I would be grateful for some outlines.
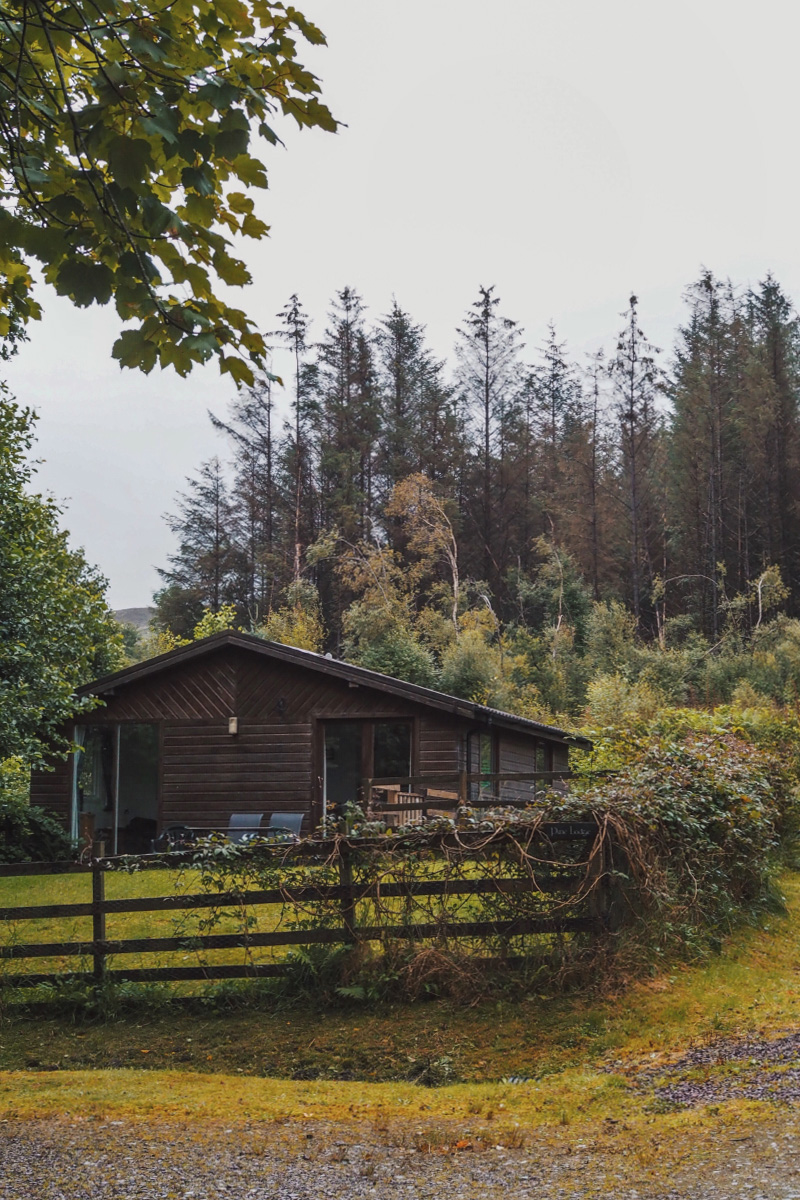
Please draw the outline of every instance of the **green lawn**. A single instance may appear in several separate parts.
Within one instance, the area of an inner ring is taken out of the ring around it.
[[[92,902],[92,885],[89,873],[58,876],[12,877],[0,879],[0,907],[49,905]],[[179,937],[188,941],[203,931],[201,923],[209,919],[209,909],[169,912],[109,913],[106,918],[106,937],[110,940]],[[202,891],[198,872],[188,871],[148,870],[136,873],[110,872],[105,873],[106,899],[161,897]],[[92,938],[92,918],[88,917],[50,918],[5,922],[0,933],[0,944],[88,941]],[[246,961],[243,949],[200,952],[187,947],[184,951],[125,955],[109,961],[109,968],[192,965],[200,961],[208,963],[230,963]],[[50,957],[6,960],[1,966],[5,974],[32,972],[55,972],[88,969],[86,963],[75,957]],[[222,910],[211,933],[238,933],[243,929],[241,915],[232,910]],[[256,922],[254,929],[268,931],[276,927],[278,911],[274,905],[251,910]],[[258,961],[270,961],[270,948],[258,950]]]
[[[179,950],[125,954],[108,960],[109,969],[275,962],[285,957],[287,947],[263,947],[210,950],[191,945],[193,939],[205,933],[236,934],[291,929],[299,916],[315,925],[313,905],[299,914],[279,905],[261,905],[244,910],[236,907],[165,912],[109,913],[106,918],[106,939],[181,938],[187,945]],[[85,903],[91,902],[91,877],[88,873],[57,876],[25,876],[0,878],[0,907]],[[199,871],[144,870],[139,872],[109,871],[104,875],[107,900],[201,893],[203,889]],[[5,921],[0,929],[0,945],[91,941],[92,919],[86,916]],[[6,977],[26,973],[63,973],[90,970],[90,963],[74,956],[21,958],[0,960],[0,973]],[[400,899],[382,901],[383,912],[418,921],[431,921],[442,915],[441,898],[434,897],[427,908],[424,898],[417,898],[410,916]],[[482,898],[459,894],[447,900],[447,913],[452,921],[481,919],[487,915]],[[357,905],[356,919],[359,925],[380,924],[380,915],[372,901]],[[433,864],[429,872],[432,879],[442,870],[440,864]],[[528,951],[537,939],[527,938]],[[249,888],[260,886],[250,881]]]

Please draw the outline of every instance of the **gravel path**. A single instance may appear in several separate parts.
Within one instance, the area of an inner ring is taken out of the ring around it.
[[[0,1120],[0,1200],[250,1200],[490,1200],[494,1197],[528,1200],[800,1200],[800,1032],[775,1039],[724,1039],[694,1048],[667,1065],[608,1064],[635,1082],[644,1124],[633,1130],[610,1118],[578,1131],[553,1125],[498,1135],[500,1145],[475,1140],[456,1126],[412,1127],[395,1114],[385,1123],[252,1120],[228,1129],[206,1119],[162,1122],[85,1117]],[[730,1118],[725,1102],[737,1099],[772,1101],[749,1117]],[[657,1115],[705,1106],[705,1120],[682,1124],[680,1118]]]
[[[636,1076],[639,1085],[651,1087],[654,1095],[664,1106],[691,1107],[701,1104],[713,1104],[732,1099],[764,1100],[782,1103],[797,1103],[800,1099],[800,1033],[793,1032],[781,1038],[767,1040],[756,1038],[722,1039],[692,1049],[668,1065],[639,1071]]]
[[[742,1138],[728,1134],[709,1152],[707,1147],[688,1161],[664,1168],[657,1153],[648,1158],[614,1147],[571,1142],[566,1133],[557,1143],[531,1138],[523,1149],[423,1150],[385,1144],[372,1128],[315,1126],[312,1131],[274,1123],[245,1126],[235,1131],[174,1124],[151,1130],[143,1123],[13,1119],[0,1124],[0,1197],[4,1200],[245,1200],[369,1200],[386,1197],[396,1200],[481,1200],[508,1195],[516,1200],[593,1200],[608,1196],[625,1200],[800,1200],[800,1129],[792,1113],[789,1130],[783,1118]]]

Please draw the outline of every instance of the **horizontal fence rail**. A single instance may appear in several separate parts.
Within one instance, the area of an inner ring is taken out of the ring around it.
[[[280,977],[290,968],[286,962],[200,963],[190,966],[109,968],[107,959],[134,954],[201,954],[207,951],[396,942],[421,942],[492,938],[504,941],[529,935],[591,933],[603,928],[602,890],[587,873],[603,831],[594,819],[584,821],[541,822],[529,836],[527,849],[536,851],[525,861],[533,864],[523,876],[416,880],[360,883],[353,880],[353,867],[370,855],[387,854],[387,839],[314,838],[289,845],[266,845],[236,850],[237,862],[286,867],[287,883],[281,887],[113,899],[105,896],[105,878],[110,871],[193,867],[201,862],[196,850],[142,856],[96,857],[85,863],[8,864],[0,867],[0,878],[90,873],[93,899],[82,903],[22,904],[0,907],[1,922],[91,918],[91,938],[0,944],[0,961],[57,958],[90,960],[93,968],[46,974],[8,972],[0,977],[2,985],[17,988],[70,979],[98,984],[107,979],[136,982],[185,981]],[[115,938],[106,935],[106,917],[120,914],[222,910],[248,911],[257,906],[333,904],[340,915],[337,924],[259,931],[247,928],[235,933],[207,933]],[[356,923],[358,904],[383,900],[415,901],[420,898],[519,897],[524,895],[567,898],[565,904],[581,904],[590,911],[577,915],[554,911],[496,919],[456,920],[447,911],[437,920],[406,919],[403,923]],[[426,850],[461,855],[460,862],[478,862],[487,844],[486,834],[468,831],[429,834],[423,837],[402,834],[390,839],[390,850],[422,846]],[[301,883],[290,878],[289,869],[310,864],[337,871],[339,883]],[[493,839],[491,853],[519,844],[510,833]],[[570,852],[553,853],[559,842]]]

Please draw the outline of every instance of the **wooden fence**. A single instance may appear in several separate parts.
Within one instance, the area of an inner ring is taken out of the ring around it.
[[[91,874],[92,902],[0,907],[2,922],[92,917],[92,939],[80,941],[29,942],[0,945],[0,960],[71,958],[90,962],[93,969],[25,974],[10,971],[0,974],[0,984],[16,988],[73,979],[100,985],[106,979],[142,982],[211,980],[282,976],[288,971],[285,962],[125,968],[109,968],[108,959],[135,954],[175,954],[196,951],[290,947],[314,944],[350,945],[399,939],[416,942],[490,938],[507,939],[528,935],[599,932],[604,920],[603,832],[594,820],[544,823],[536,828],[539,874],[508,877],[425,879],[367,884],[354,882],[353,865],[371,853],[386,853],[386,839],[308,839],[296,844],[238,850],[242,862],[254,855],[278,865],[290,862],[336,863],[338,884],[293,884],[270,889],[114,899],[106,897],[105,883],[108,872],[133,867],[136,871],[193,866],[195,851],[119,858],[94,857],[87,863],[65,862],[0,865],[0,878]],[[321,902],[338,906],[337,926],[217,933],[193,936],[108,939],[105,920],[109,915],[140,913],[286,905],[288,898],[292,903]],[[505,920],[454,921],[447,918],[423,923],[357,924],[357,905],[366,900],[437,898],[525,894],[575,896],[582,915],[566,915],[563,900],[548,913]],[[476,862],[486,844],[486,835],[464,832],[426,836],[425,849],[474,853]],[[587,865],[592,863],[593,879],[587,879]],[[393,838],[393,849],[404,839]]]

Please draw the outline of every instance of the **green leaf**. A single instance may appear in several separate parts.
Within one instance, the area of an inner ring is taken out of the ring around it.
[[[230,192],[226,198],[227,205],[232,212],[239,214],[252,212],[254,207],[254,203],[253,199],[240,192]]]
[[[212,196],[216,190],[216,183],[213,173],[208,166],[204,165],[203,167],[187,167],[182,170],[181,181],[184,187],[193,190],[203,196]]]
[[[120,136],[113,139],[108,145],[107,152],[109,167],[116,182],[123,187],[129,187],[135,190],[146,179],[151,162],[151,144],[143,139]]]
[[[215,138],[215,152],[218,157],[231,161],[246,152],[249,142],[249,130],[222,130]]]
[[[190,191],[187,194],[184,208],[186,219],[199,224],[207,228],[213,224],[216,216],[216,207],[214,198],[210,196],[202,196]]]
[[[128,34],[128,46],[132,54],[137,58],[146,58],[154,61],[163,62],[167,57],[167,50],[156,40],[152,39],[139,30],[135,29]]]
[[[215,335],[211,333],[202,333],[204,334],[192,335],[185,339],[185,346],[193,353],[197,353],[206,359],[219,350],[219,343]]]
[[[168,231],[179,232],[182,224],[176,214],[152,196],[148,196],[143,199],[141,207],[142,213],[142,223],[146,231],[154,236],[159,237]]]
[[[242,182],[251,186],[263,188],[267,187],[266,169],[262,163],[248,155],[241,155],[232,162],[233,171]]]
[[[237,384],[251,386],[254,378],[252,370],[244,360],[233,356],[226,356],[219,359],[220,373],[225,374],[230,374]]]
[[[221,279],[230,286],[243,286],[250,282],[251,278],[250,274],[242,261],[235,259],[224,253],[216,253],[213,259],[214,268]]]
[[[269,226],[265,223],[251,214],[247,214],[242,222],[241,229],[242,233],[246,236],[258,239],[266,235],[269,231]]]
[[[107,303],[111,297],[113,288],[113,273],[107,265],[80,258],[67,259],[59,268],[56,278],[56,289],[59,294],[69,296],[78,307],[88,306],[95,302],[102,304]]]
[[[112,357],[120,362],[120,366],[139,369],[146,374],[150,373],[157,361],[157,347],[153,341],[145,337],[141,329],[123,331],[115,343],[112,350]]]
[[[179,112],[175,109],[161,108],[150,116],[142,118],[140,123],[143,129],[152,135],[161,137],[165,141],[172,145],[177,145],[179,141]]]

